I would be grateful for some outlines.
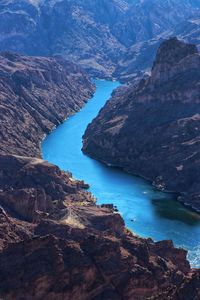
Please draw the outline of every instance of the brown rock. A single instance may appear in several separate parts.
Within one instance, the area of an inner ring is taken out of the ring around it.
[[[40,213],[43,213],[43,216],[51,214],[55,215],[67,207],[63,203],[68,204],[73,201],[75,196],[76,201],[93,204],[94,201],[91,194],[83,191],[83,183],[76,180],[72,180],[71,175],[72,174],[61,171],[58,167],[40,159],[34,158],[10,155],[0,155],[1,174],[0,175],[0,203],[5,206],[11,211],[18,214],[19,216],[28,221],[34,221],[38,219]]]
[[[98,235],[89,235],[83,231],[82,239],[78,242],[68,240],[67,234],[64,240],[59,239],[52,236],[38,237],[28,241],[18,243],[7,248],[0,256],[0,276],[1,284],[0,289],[1,295],[7,299],[20,299],[22,294],[25,299],[40,299],[44,297],[47,299],[74,299],[78,300],[101,299],[146,299],[154,295],[158,295],[164,290],[168,289],[172,291],[177,291],[176,285],[181,284],[186,278],[186,272],[179,271],[179,267],[170,260],[155,255],[149,248],[153,248],[153,242],[131,237],[125,239],[118,239],[111,237],[101,237]],[[173,251],[173,245],[167,249]],[[7,275],[9,271],[9,278]]]

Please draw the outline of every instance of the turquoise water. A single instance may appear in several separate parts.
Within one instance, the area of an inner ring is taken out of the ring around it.
[[[118,82],[104,81],[96,81],[97,90],[94,96],[81,111],[67,120],[50,134],[47,136],[42,145],[43,158],[57,165],[62,169],[71,171],[75,178],[81,179],[90,184],[90,189],[97,199],[99,204],[106,203],[112,203],[117,206],[126,223],[127,227],[143,237],[150,237],[157,241],[163,239],[172,239],[175,245],[183,247],[189,251],[188,257],[192,265],[196,267],[200,266],[200,216],[186,209],[173,199],[173,196],[163,193],[155,191],[150,184],[142,179],[127,174],[116,168],[108,167],[86,156],[81,152],[82,142],[82,136],[87,126],[98,113],[101,108],[109,98],[112,92],[119,84]]]

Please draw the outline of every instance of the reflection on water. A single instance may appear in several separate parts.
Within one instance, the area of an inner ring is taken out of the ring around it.
[[[155,209],[156,214],[161,218],[165,218],[171,220],[177,220],[189,225],[194,226],[199,224],[200,222],[200,215],[194,212],[187,209],[177,201],[175,201],[171,199],[151,199],[151,201]]]
[[[150,237],[155,240],[172,239],[175,245],[189,250],[189,258],[193,266],[200,266],[200,226],[199,217],[194,213],[181,206],[175,199],[173,195],[163,193],[154,190],[150,184],[144,180],[128,174],[117,168],[109,167],[88,157],[81,152],[82,144],[82,136],[87,126],[97,114],[100,109],[109,97],[113,89],[120,85],[116,82],[102,81],[96,81],[97,89],[92,100],[79,112],[75,115],[71,117],[50,134],[45,140],[42,145],[42,151],[44,159],[48,160],[65,170],[70,170],[75,178],[83,179],[90,184],[90,189],[97,199],[99,204],[108,203],[112,203],[117,206],[121,214],[125,221],[127,227],[143,237]]]

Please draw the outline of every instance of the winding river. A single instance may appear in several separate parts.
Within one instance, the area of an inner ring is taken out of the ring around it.
[[[104,81],[95,81],[97,87],[95,95],[85,106],[81,111],[67,120],[50,134],[46,138],[42,144],[42,148],[43,158],[57,165],[62,169],[66,170],[70,170],[75,178],[81,179],[90,184],[90,191],[95,195],[98,204],[107,203],[112,203],[117,206],[125,221],[127,227],[143,237],[150,237],[157,241],[163,239],[172,239],[175,245],[183,247],[189,251],[188,256],[192,266],[196,267],[200,267],[200,216],[197,214],[188,210],[175,201],[172,195],[167,194],[155,191],[149,183],[142,179],[130,175],[116,168],[109,167],[84,155],[81,151],[82,143],[82,136],[87,126],[98,113],[101,108],[109,98],[112,92],[119,84],[118,82]]]

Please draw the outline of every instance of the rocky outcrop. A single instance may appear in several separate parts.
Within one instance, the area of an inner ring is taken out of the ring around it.
[[[80,64],[94,76],[102,77],[106,78],[114,75],[119,78],[128,79],[125,75],[129,73],[131,60],[133,65],[132,69],[132,73],[145,69],[151,66],[152,60],[149,60],[152,38],[157,38],[162,35],[167,31],[171,33],[177,25],[188,19],[195,16],[199,12],[200,6],[199,1],[179,0],[162,1],[158,0],[131,1],[125,0],[86,0],[73,0],[51,1],[47,0],[41,1],[21,0],[19,3],[13,0],[6,0],[0,3],[0,9],[1,13],[0,26],[1,41],[0,50],[9,50],[32,55],[48,55],[60,54]],[[143,52],[146,44],[148,49],[147,55],[137,53],[141,43],[144,43]],[[145,61],[149,62],[145,66]],[[120,68],[117,67],[120,62]],[[129,47],[133,47],[131,51]]]
[[[199,119],[200,87],[200,56],[197,49],[194,45],[186,44],[173,38],[162,43],[157,53],[156,59],[152,69],[151,76],[142,80],[135,86],[120,89],[101,111],[95,120],[89,126],[85,134],[83,151],[91,156],[110,164],[119,166],[127,171],[144,177],[153,182],[156,187],[162,190],[178,192],[181,196],[180,200],[194,209],[200,211],[199,196],[200,192],[199,169]]]
[[[18,219],[10,216],[9,215],[3,208],[4,207],[0,206],[0,253],[8,245],[16,243],[20,241],[24,241],[29,239],[32,237],[34,230],[34,225],[30,223]]]

